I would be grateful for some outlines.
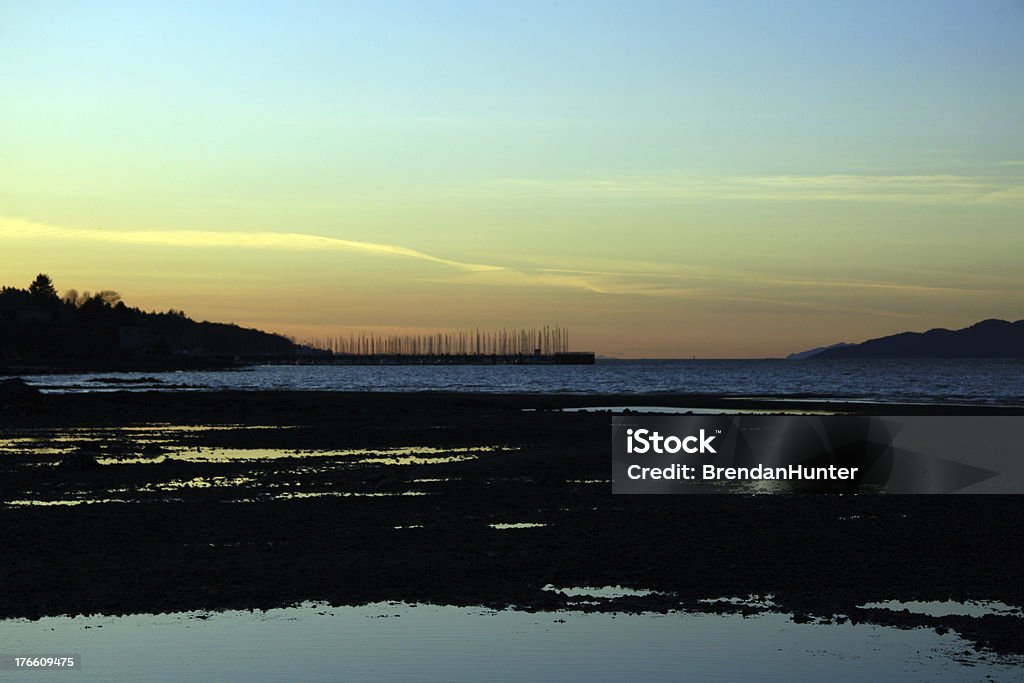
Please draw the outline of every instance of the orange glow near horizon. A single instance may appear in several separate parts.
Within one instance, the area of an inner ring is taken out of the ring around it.
[[[51,275],[60,290],[118,290],[129,304],[309,338],[360,330],[499,329],[559,324],[571,330],[573,347],[617,357],[772,357],[823,345],[936,327],[959,328],[987,318],[1024,319],[1024,167],[1023,12],[1011,4],[746,3],[739,23],[734,9],[721,3],[547,4],[442,3],[434,12],[403,1],[384,9],[371,3],[267,4],[241,9],[203,4],[64,6],[59,13],[30,3],[7,10],[0,52],[9,91],[0,118],[0,285],[25,287],[39,271]]]

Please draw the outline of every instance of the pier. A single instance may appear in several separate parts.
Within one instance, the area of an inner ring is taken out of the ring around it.
[[[557,325],[531,329],[504,329],[487,332],[478,329],[471,331],[459,330],[429,334],[350,334],[346,336],[334,336],[302,342],[306,346],[325,353],[315,362],[345,365],[589,365],[595,363],[595,353],[590,351],[570,351],[568,330]]]
[[[592,365],[595,361],[595,352],[562,352],[553,354],[525,354],[457,355],[410,355],[398,354],[336,355],[320,362],[339,365]]]

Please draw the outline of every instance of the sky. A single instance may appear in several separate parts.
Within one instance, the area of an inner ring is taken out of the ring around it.
[[[368,330],[409,331],[562,325],[574,348],[617,357],[763,357],[909,330],[964,326],[985,318],[1024,319],[1024,1],[929,1],[509,2],[25,2],[0,0],[0,284],[25,287],[39,271],[50,274],[59,290],[118,290],[128,304],[149,310],[184,309],[191,317],[243,324],[305,338]]]

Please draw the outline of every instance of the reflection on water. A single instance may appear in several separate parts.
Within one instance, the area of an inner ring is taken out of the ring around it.
[[[44,391],[86,391],[135,390],[186,391],[193,388],[225,390],[387,391],[404,392],[443,391],[555,394],[662,393],[705,395],[804,397],[809,392],[820,398],[892,402],[993,403],[1021,405],[1024,401],[1024,363],[1019,359],[899,359],[789,361],[779,360],[674,360],[598,361],[596,365],[392,366],[259,366],[243,370],[152,373],[114,373],[99,383],[95,374],[30,376],[24,379]],[[161,380],[155,384],[143,384],[147,378]]]
[[[187,497],[234,502],[312,498],[402,495],[429,495],[430,491],[376,491],[404,479],[404,474],[377,474],[373,470],[470,462],[492,453],[518,451],[517,446],[491,445],[441,447],[421,445],[379,448],[319,449],[227,447],[205,445],[173,438],[173,432],[185,433],[221,430],[277,429],[269,426],[243,427],[236,425],[200,426],[156,424],[122,428],[19,429],[0,440],[0,455],[11,456],[4,464],[20,476],[21,487],[2,492],[12,500],[0,500],[0,506],[71,506],[101,503],[180,502],[182,497],[168,498],[165,494],[178,492]],[[316,479],[331,471],[345,472],[355,491],[309,490]],[[408,480],[412,486],[454,482],[460,478],[422,477]],[[181,477],[183,464],[191,462],[200,474]],[[23,476],[33,468],[48,473],[40,478]],[[67,481],[74,481],[77,487],[90,490],[66,490]],[[225,474],[212,474],[214,467]],[[360,467],[369,474],[359,475]]]
[[[432,495],[424,491],[369,492],[337,491],[319,491],[301,492],[291,491],[254,497],[230,498],[224,499],[225,503],[251,503],[272,500],[290,500],[335,497],[414,497]],[[107,498],[76,498],[74,499],[21,499],[4,501],[2,505],[11,506],[39,506],[43,507],[64,506],[116,503],[121,504],[138,503],[138,500]],[[158,502],[182,502],[181,498],[173,498],[161,497]],[[499,528],[514,528],[512,525]],[[545,526],[541,524],[528,526]]]
[[[10,500],[0,499],[0,506],[73,506],[107,503],[181,502],[183,498],[221,501],[232,503],[342,497],[426,496],[433,490],[376,490],[403,481],[403,474],[385,475],[373,473],[381,468],[447,464],[476,460],[486,453],[517,450],[511,447],[489,445],[445,448],[418,446],[370,449],[320,450],[196,447],[173,450],[164,448],[160,455],[145,447],[115,449],[70,443],[57,458],[47,459],[38,452],[18,451],[22,458],[36,456],[33,460],[15,460],[14,468],[46,466],[56,472],[67,471],[80,487],[94,487],[68,490],[47,480],[26,479],[22,489],[9,491]],[[369,479],[363,480],[359,474],[352,475],[345,490],[336,490],[315,480],[327,472],[341,470],[349,473],[364,465]],[[173,478],[169,474],[182,472],[176,465],[187,462],[224,469],[225,473]],[[426,486],[453,481],[459,478],[423,477],[406,480],[405,486]],[[289,458],[285,468],[266,463]],[[161,465],[168,467],[141,467]]]
[[[212,477],[196,477],[189,480],[175,480],[153,483],[138,489],[142,491],[174,491],[184,489],[189,489],[244,486],[250,484],[255,480],[251,477],[234,477],[214,476]]]
[[[235,460],[263,460],[301,457],[305,452],[295,449],[232,448],[208,447],[197,447],[193,449],[173,452],[174,459],[187,462],[219,462]]]
[[[398,497],[421,496],[431,495],[426,492],[418,491],[378,492],[361,492],[321,491],[319,492],[292,492],[282,493],[271,496],[271,499],[277,500],[296,499],[328,497]],[[242,501],[231,501],[234,502],[244,502]]]
[[[723,597],[699,600],[699,602],[712,605],[717,604],[723,604],[737,606],[743,606],[762,609],[771,609],[777,607],[774,599],[774,595],[769,594],[764,596],[752,594],[744,597]]]
[[[101,498],[82,498],[80,499],[61,499],[51,500],[29,499],[8,500],[3,502],[3,505],[12,506],[72,506],[94,504],[121,503],[128,503],[133,501],[123,499]]]
[[[58,429],[8,429],[5,437],[0,439],[0,454],[23,455],[64,455],[72,452],[77,448],[84,448],[104,457],[98,459],[103,464],[135,464],[147,462],[159,462],[166,445],[176,442],[184,435],[227,430],[254,431],[296,429],[295,425],[283,426],[253,425],[176,425],[162,423],[158,424],[112,427],[70,427]]]
[[[598,586],[556,587],[550,584],[543,587],[543,590],[563,595],[567,598],[566,603],[570,608],[581,608],[587,606],[597,606],[604,605],[606,609],[611,602],[625,598],[633,598],[657,595],[670,595],[668,593],[647,589],[640,589],[625,587],[620,585],[610,586]]]
[[[625,587],[618,585],[614,586],[592,587],[584,586],[561,588],[548,584],[542,590],[559,593],[571,597],[582,597],[612,599],[627,597],[640,597],[650,595],[662,594],[657,591],[646,589],[640,589]]]
[[[456,455],[437,457],[431,457],[411,456],[396,456],[377,458],[365,458],[360,460],[360,462],[369,464],[402,465],[442,464],[468,461],[477,459],[477,455]]]
[[[394,603],[378,603],[356,607],[330,607],[312,604],[263,612],[195,613],[0,621],[0,641],[9,652],[73,652],[81,656],[81,670],[53,675],[81,681],[289,681],[361,680],[416,681],[500,680],[643,681],[828,680],[832,682],[874,680],[897,681],[1021,680],[1024,662],[962,657],[967,643],[951,632],[940,636],[930,629],[904,630],[859,624],[828,625],[796,624],[787,615],[763,614],[749,617],[675,613],[665,615],[562,612],[532,613]]]
[[[517,522],[513,523],[492,523],[488,525],[491,528],[500,530],[515,529],[538,528],[548,526],[544,523],[528,522]]]
[[[376,449],[307,450],[291,449],[199,447],[193,450],[184,450],[172,454],[175,459],[191,462],[219,462],[237,460],[258,460],[309,457],[330,458],[353,458],[355,462],[392,465],[435,464],[456,462],[476,459],[478,453],[517,450],[512,447],[483,445],[485,446],[442,448],[426,446],[414,446]]]
[[[135,432],[144,432],[188,433],[232,429],[261,430],[270,430],[297,429],[297,425],[258,425],[236,424],[202,425],[184,425],[169,423],[157,423],[153,424],[122,427],[117,428],[122,431]]]
[[[315,492],[286,492],[255,497],[232,498],[224,499],[225,503],[251,503],[272,500],[290,500],[335,497],[414,497],[431,495],[427,492],[419,491],[378,492],[323,491]],[[64,506],[71,506],[114,503],[120,504],[137,503],[137,500],[106,498],[82,498],[78,499],[23,499],[4,501],[3,505],[10,506],[39,506],[43,507]],[[180,498],[168,498],[162,497],[159,502],[182,502]],[[542,524],[529,526],[545,526]],[[506,526],[501,528],[514,528]]]
[[[563,412],[632,413],[700,415],[762,415],[778,413],[782,410],[763,410],[720,408],[685,407],[669,406],[631,405],[619,405],[617,406],[594,406],[574,407],[555,409],[559,412]],[[811,411],[786,409],[784,413],[792,415],[811,415],[836,414],[829,411]]]
[[[96,463],[100,465],[121,465],[144,464],[157,464],[165,462],[168,456],[162,455],[148,457],[105,457],[95,458]]]
[[[948,601],[906,601],[891,600],[879,602],[867,603],[858,607],[862,609],[882,609],[894,611],[906,610],[913,613],[937,617],[956,615],[979,617],[990,615],[1024,616],[1020,607],[1015,607],[999,601],[968,601],[964,602]]]

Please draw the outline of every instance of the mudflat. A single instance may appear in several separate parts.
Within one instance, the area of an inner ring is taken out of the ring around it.
[[[611,494],[610,414],[560,410],[588,406],[669,406],[738,410],[856,412],[866,414],[1020,414],[1019,408],[904,406],[758,400],[708,396],[419,394],[284,392],[126,392],[50,395],[23,392],[0,403],[0,617],[268,608],[315,600],[341,605],[387,600],[539,610],[684,611],[790,612],[796,620],[852,621],[956,631],[983,649],[1024,655],[1021,613],[934,617],[864,606],[879,601],[994,601],[1024,606],[1024,500],[1017,496],[741,495],[701,496],[627,496]],[[551,587],[624,586],[653,592],[581,603]]]

